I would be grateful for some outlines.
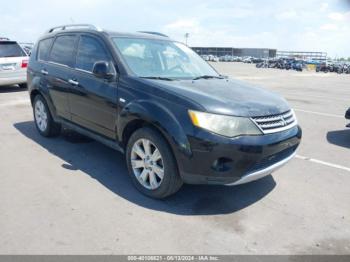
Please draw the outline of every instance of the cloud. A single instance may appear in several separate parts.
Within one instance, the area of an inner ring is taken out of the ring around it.
[[[346,9],[339,4],[340,0],[313,0],[303,1],[287,0],[283,1],[273,0],[264,1],[252,0],[239,1],[225,0],[179,0],[175,1],[153,0],[79,0],[75,1],[67,0],[35,0],[29,6],[26,0],[4,1],[0,9],[0,34],[19,41],[34,41],[50,27],[71,22],[71,18],[77,23],[91,23],[110,30],[132,32],[142,30],[163,32],[175,40],[184,41],[185,32],[191,34],[188,40],[190,45],[205,46],[262,47],[276,48],[282,50],[327,51],[332,56],[337,55],[350,56],[348,45],[350,41],[350,9]]]
[[[179,19],[169,24],[165,25],[165,28],[168,29],[175,29],[175,30],[179,29],[183,29],[187,28],[190,29],[194,29],[198,27],[199,26],[199,22],[195,19]]]
[[[326,11],[329,7],[329,4],[325,2],[323,3],[321,3],[320,10],[322,12]]]
[[[343,13],[337,12],[333,12],[328,14],[328,18],[335,21],[339,21],[350,20],[350,11],[348,12]]]
[[[291,9],[289,10],[287,10],[276,14],[275,17],[276,19],[281,20],[293,19],[298,17],[297,12],[295,10]]]
[[[334,31],[339,29],[337,24],[333,24],[329,23],[330,24],[325,24],[320,27],[321,30]]]

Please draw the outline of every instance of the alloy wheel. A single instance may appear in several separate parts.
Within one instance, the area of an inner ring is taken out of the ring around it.
[[[37,100],[35,104],[35,119],[37,126],[38,127],[40,131],[45,132],[46,128],[47,130],[48,121],[48,117],[44,103],[40,100]]]
[[[147,139],[143,138],[136,141],[133,146],[131,152],[131,162],[133,173],[141,185],[146,188],[152,190],[159,188],[164,177],[164,166],[162,156],[160,152],[154,143]]]

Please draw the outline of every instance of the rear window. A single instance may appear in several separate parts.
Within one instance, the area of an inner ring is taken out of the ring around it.
[[[47,38],[49,39],[45,39],[39,42],[38,51],[38,60],[47,61],[48,59],[50,48],[53,41],[53,38]]]
[[[23,50],[21,48],[16,42],[8,41],[0,41],[0,57],[20,57],[27,56]]]
[[[74,58],[73,55],[74,55],[74,51],[76,39],[76,36],[70,35],[64,35],[66,36],[61,36],[57,37],[53,45],[50,56],[50,61],[61,64],[69,66],[71,66]]]

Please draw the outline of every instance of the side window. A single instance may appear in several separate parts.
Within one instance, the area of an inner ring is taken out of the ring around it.
[[[92,37],[86,36],[82,36],[80,39],[79,43],[77,56],[76,61],[76,68],[91,72],[92,72],[94,63],[98,61],[109,61],[110,59],[102,45],[98,40]]]
[[[74,51],[76,36],[68,35],[64,36],[58,36],[55,41],[52,48],[50,56],[50,61],[61,64],[69,66],[72,64],[73,60]]]
[[[53,41],[53,38],[47,38],[49,39],[45,39],[39,42],[38,49],[38,60],[47,61],[48,59],[50,48]]]

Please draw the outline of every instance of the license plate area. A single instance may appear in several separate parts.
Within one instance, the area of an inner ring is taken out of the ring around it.
[[[8,63],[4,64],[0,64],[0,69],[4,71],[11,71],[16,69],[16,64],[14,63]]]

